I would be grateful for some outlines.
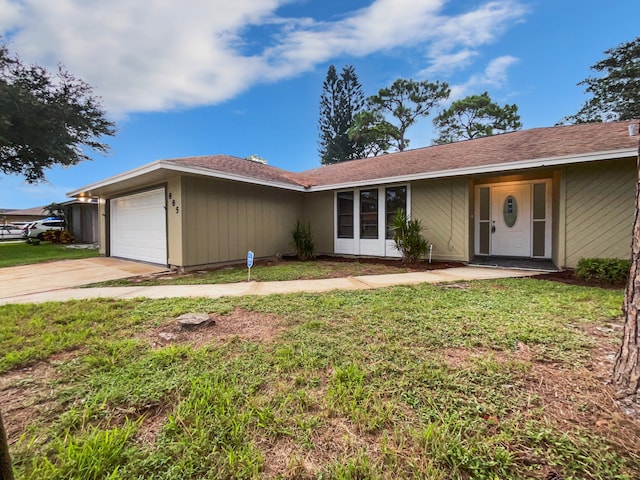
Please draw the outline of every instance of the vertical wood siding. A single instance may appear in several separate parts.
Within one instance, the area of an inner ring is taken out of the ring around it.
[[[317,254],[330,254],[334,253],[334,198],[335,192],[331,191],[326,192],[304,193],[304,221],[311,222],[311,231],[314,238]]]
[[[434,245],[433,258],[461,261],[469,261],[469,194],[468,181],[463,179],[446,179],[442,180],[429,180],[412,183],[411,188],[411,216],[422,221],[424,229],[422,234]]]
[[[175,176],[168,179],[166,187],[167,235],[167,244],[168,264],[181,267],[184,266],[184,259],[182,238],[183,227],[182,192],[182,180],[180,176]],[[172,205],[175,200],[176,205]]]
[[[301,218],[303,198],[300,193],[253,185],[249,185],[228,181],[204,179],[193,177],[183,177],[183,250],[185,258],[184,267],[245,260],[248,250],[253,250],[256,258],[292,252],[291,232],[296,220]]]
[[[630,257],[631,230],[634,216],[636,172],[634,159],[618,161],[610,161],[591,165],[567,167],[565,183],[566,195],[565,223],[566,233],[566,267],[575,267],[581,258],[618,258],[625,259]]]

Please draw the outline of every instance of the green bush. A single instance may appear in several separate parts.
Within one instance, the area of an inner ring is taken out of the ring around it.
[[[66,244],[71,243],[75,240],[71,233],[67,230],[49,230],[43,233],[43,239],[52,243],[57,243]]]
[[[311,228],[310,223],[304,223],[297,220],[294,228],[291,233],[296,253],[300,260],[307,260],[313,258],[315,253],[315,246],[311,232]]]
[[[575,273],[578,278],[587,280],[610,284],[624,284],[627,282],[630,266],[630,260],[591,258],[584,258],[579,260]]]
[[[395,215],[392,228],[393,232],[393,239],[396,249],[401,253],[403,261],[409,263],[417,263],[421,257],[428,253],[430,244],[421,234],[423,227],[421,221],[416,219],[409,219],[404,210],[400,209]]]

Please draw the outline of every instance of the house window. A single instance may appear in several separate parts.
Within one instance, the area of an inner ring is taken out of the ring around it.
[[[354,202],[354,191],[348,191],[346,192],[339,192],[337,195],[338,236],[338,238],[353,238],[354,234],[354,212],[353,208]]]
[[[533,257],[542,257],[545,255],[546,221],[546,183],[539,183],[533,185]]]
[[[360,190],[360,239],[378,239],[378,189],[372,189],[368,190]]]
[[[397,187],[392,187],[386,188],[385,194],[386,220],[386,239],[393,239],[393,226],[394,218],[399,210],[404,210],[406,214],[407,200],[407,186],[399,186]]]
[[[479,245],[478,254],[483,255],[489,255],[490,251],[490,191],[489,187],[481,187],[479,190]]]

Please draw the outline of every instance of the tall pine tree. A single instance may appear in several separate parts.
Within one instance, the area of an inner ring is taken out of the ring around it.
[[[330,64],[323,86],[323,92],[321,96],[319,126],[320,131],[319,150],[322,165],[326,165],[364,157],[364,149],[361,144],[349,138],[348,131],[353,123],[355,115],[362,110],[365,100],[361,85],[353,66],[349,65],[343,68],[342,72],[339,77],[334,66]]]

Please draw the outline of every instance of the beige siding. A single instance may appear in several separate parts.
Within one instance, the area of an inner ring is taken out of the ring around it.
[[[316,251],[317,254],[330,254],[334,253],[334,192],[320,192],[316,193],[306,193],[304,197],[304,220],[311,222],[311,230],[315,241]]]
[[[430,180],[411,183],[411,212],[412,218],[420,219],[424,227],[423,235],[434,245],[433,258],[445,260],[465,261],[469,260],[469,191],[468,182],[463,179],[448,179],[444,180]]]
[[[183,217],[182,184],[181,177],[176,176],[168,179],[166,187],[167,223],[167,242],[168,264],[181,267],[184,265],[183,244]]]
[[[630,252],[631,231],[634,217],[636,170],[634,158],[630,160],[602,162],[598,164],[568,167],[565,174],[564,189],[566,194],[565,215],[564,221],[565,233],[566,267],[575,267],[581,258],[629,258]]]
[[[290,233],[297,219],[301,218],[303,197],[301,193],[291,192],[278,189],[228,181],[204,179],[195,177],[184,177],[182,184],[182,215],[184,268],[226,262],[241,261],[245,259],[248,251],[252,250],[257,258],[293,252]]]
[[[106,199],[100,197],[98,204],[98,215],[99,245],[99,254],[103,256],[107,254],[107,218]]]

